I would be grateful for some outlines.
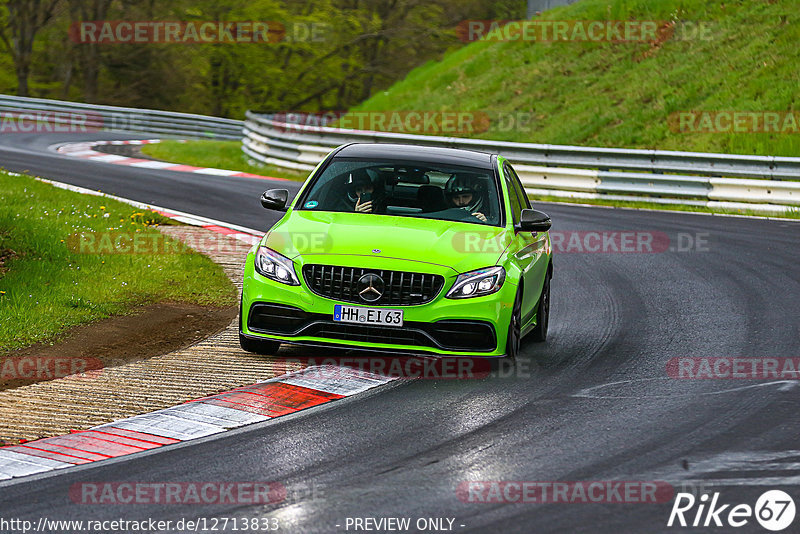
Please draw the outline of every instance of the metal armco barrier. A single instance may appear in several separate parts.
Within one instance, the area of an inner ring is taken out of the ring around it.
[[[49,127],[56,131],[79,131],[83,127],[88,131],[95,130],[151,133],[203,139],[219,139],[238,140],[242,138],[242,121],[193,114],[86,104],[73,102],[20,97],[0,94],[0,115],[7,128],[15,128],[13,121],[19,119],[17,128],[27,128],[34,123],[40,124],[35,132],[47,132]]]
[[[248,112],[244,127],[243,152],[261,163],[310,172],[334,147],[353,142],[398,143],[448,147],[499,153],[511,160],[530,195],[568,198],[636,201],[709,207],[719,209],[743,209],[772,213],[783,213],[800,207],[800,157],[753,156],[648,150],[614,149],[491,141],[487,140],[352,130],[318,126],[305,126],[278,121],[272,116]]]

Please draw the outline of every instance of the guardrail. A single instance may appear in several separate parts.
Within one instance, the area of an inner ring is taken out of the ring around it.
[[[530,195],[628,201],[640,201],[781,213],[800,207],[800,158],[788,157],[755,156],[647,150],[612,149],[508,142],[473,139],[351,130],[320,126],[309,127],[275,120],[274,116],[248,112],[244,126],[243,151],[257,162],[310,172],[334,147],[353,142],[401,143],[457,148],[499,153],[511,160]]]
[[[182,113],[88,104],[64,101],[0,95],[0,114],[5,119],[19,119],[20,129],[29,127],[34,123],[38,123],[37,132],[46,132],[48,125],[55,131],[79,131],[84,128],[88,131],[94,130],[150,133],[202,139],[216,139],[239,140],[243,137],[242,130],[243,122],[230,119]],[[23,118],[28,121],[23,123]]]

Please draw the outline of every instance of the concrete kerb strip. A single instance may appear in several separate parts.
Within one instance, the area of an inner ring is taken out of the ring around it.
[[[248,386],[146,414],[131,417],[70,434],[28,442],[20,445],[0,448],[0,480],[12,479],[119,457],[169,445],[201,438],[276,418],[357,394],[397,379],[351,368],[323,365],[314,366]]]
[[[132,145],[137,146],[161,143],[160,139],[144,140],[95,141],[57,145],[50,148],[60,154],[89,161],[142,168],[212,175],[286,181],[285,178],[268,177],[255,174],[216,168],[205,168],[167,162],[144,159],[105,153],[94,150],[94,147],[109,145],[115,146],[126,145]]]

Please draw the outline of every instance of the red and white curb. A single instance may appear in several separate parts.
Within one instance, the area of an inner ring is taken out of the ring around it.
[[[251,385],[158,411],[121,420],[66,435],[43,439],[0,449],[0,480],[7,480],[114,458],[225,432],[232,429],[273,419],[360,393],[398,379],[347,367],[323,365],[311,367]]]
[[[286,181],[285,178],[268,177],[254,174],[224,169],[195,167],[187,165],[109,154],[93,150],[94,147],[104,145],[143,145],[161,143],[159,139],[145,140],[96,141],[64,144],[56,147],[55,151],[64,155],[96,162],[142,168],[212,175]]]

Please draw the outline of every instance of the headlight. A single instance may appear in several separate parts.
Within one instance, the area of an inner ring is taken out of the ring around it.
[[[257,250],[255,257],[255,270],[263,276],[275,281],[289,285],[298,286],[300,283],[297,277],[294,267],[294,263],[288,258],[264,246],[260,246]]]
[[[497,292],[503,285],[505,278],[505,272],[504,267],[496,267],[486,268],[462,274],[458,276],[454,285],[448,292],[446,297],[453,299],[468,298],[488,295]]]

